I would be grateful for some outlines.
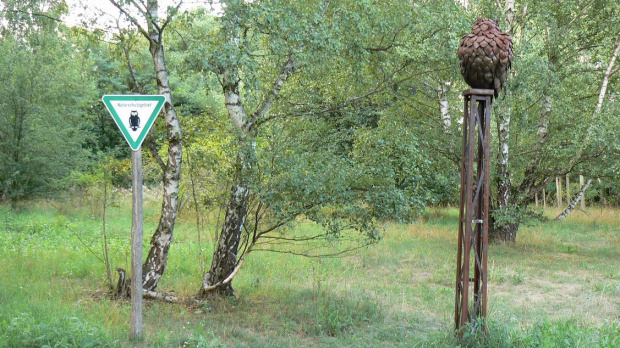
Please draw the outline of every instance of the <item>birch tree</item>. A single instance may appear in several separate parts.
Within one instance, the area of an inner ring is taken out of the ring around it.
[[[510,105],[502,105],[496,112],[498,143],[497,182],[497,193],[496,206],[493,213],[500,212],[506,216],[506,212],[511,208],[511,192],[512,188],[510,162],[510,132],[512,111]],[[494,223],[490,232],[492,238],[497,238],[498,235],[502,240],[511,241],[516,240],[516,236],[518,225],[513,221],[506,220],[504,223]],[[505,2],[505,18],[507,26],[506,32],[511,35],[514,35],[515,17],[515,0],[509,0]]]
[[[594,112],[595,117],[601,112],[602,107],[606,94],[610,78],[619,69],[614,69],[614,65],[617,58],[620,53],[620,41],[618,41],[617,45],[611,56],[611,58],[604,73],[599,94]],[[583,184],[583,176],[580,176],[580,189],[577,195],[570,201],[569,188],[569,177],[567,173],[566,181],[567,179],[567,189],[566,194],[568,207],[554,219],[561,220],[570,214],[580,201],[584,203],[584,196],[585,192],[591,183],[592,179],[590,178]],[[577,156],[581,156],[584,152],[581,148]],[[590,133],[589,131],[586,136],[589,137]],[[584,140],[587,142],[588,138]],[[584,206],[582,203],[582,209]]]
[[[233,278],[254,246],[257,236],[256,232],[252,238],[246,237],[241,247],[244,228],[248,228],[247,224],[250,194],[250,186],[258,184],[255,177],[257,137],[268,118],[274,103],[285,85],[297,67],[298,56],[308,43],[299,39],[301,29],[311,32],[316,29],[308,25],[309,16],[314,16],[313,11],[320,17],[327,9],[328,2],[311,4],[310,13],[305,13],[303,8],[287,4],[279,6],[263,6],[263,2],[249,3],[242,1],[223,1],[225,12],[221,19],[220,32],[224,54],[212,60],[212,67],[218,78],[223,92],[226,109],[237,138],[237,152],[232,176],[231,191],[225,210],[223,223],[213,255],[210,268],[204,276],[200,293],[203,297],[213,291],[231,296],[234,292],[231,283]],[[262,95],[254,104],[252,112],[248,110],[247,92],[245,99],[242,93],[242,85],[254,82],[254,78],[243,63],[254,50],[259,53],[262,48],[259,39],[262,31],[266,31],[270,41],[265,51],[272,60],[266,63],[273,68],[270,82],[265,82],[269,87],[263,89]],[[252,14],[256,15],[262,10],[265,16],[270,16],[266,22],[254,21],[250,19]],[[275,13],[287,13],[289,19],[274,17]],[[293,19],[296,15],[300,16],[296,24]],[[289,42],[287,35],[293,36]],[[263,234],[274,228],[268,228]]]
[[[206,293],[216,289],[228,295],[232,295],[233,291],[230,283],[237,269],[241,266],[243,259],[237,260],[237,256],[247,212],[252,167],[255,165],[257,128],[257,122],[266,116],[276,98],[280,93],[284,85],[295,69],[295,61],[292,52],[283,64],[281,69],[274,81],[271,89],[267,91],[263,100],[254,111],[248,114],[240,93],[241,80],[237,66],[233,64],[221,66],[218,74],[224,95],[226,108],[230,119],[236,130],[237,134],[238,148],[229,202],[225,209],[225,218],[209,271],[205,274],[201,293]],[[224,36],[230,45],[236,45],[241,42],[241,35],[238,31],[239,23],[235,23],[234,13],[229,9],[225,15]]]
[[[148,256],[143,265],[143,286],[145,290],[154,290],[165,270],[167,263],[169,250],[173,235],[178,207],[178,199],[181,174],[182,142],[182,134],[179,119],[174,106],[165,57],[164,32],[178,11],[183,1],[178,2],[175,7],[168,7],[168,17],[162,20],[159,15],[159,5],[157,0],[137,1],[130,1],[128,6],[118,1],[109,0],[139,31],[148,42],[157,83],[158,93],[167,97],[164,106],[164,120],[167,131],[168,153],[166,162],[160,161],[159,163],[163,171],[163,199],[161,213],[158,226],[151,239],[151,245]],[[134,10],[141,15],[141,20],[134,16]]]
[[[383,150],[403,151],[418,154],[416,147],[387,146],[366,135],[364,129],[381,127],[380,114],[389,103],[382,100],[392,91],[393,71],[383,68],[398,69],[398,65],[384,59],[395,52],[408,33],[407,12],[415,8],[411,3],[401,2],[387,9],[375,6],[368,2],[333,2],[316,0],[310,2],[226,1],[223,15],[217,19],[219,29],[216,33],[196,31],[195,52],[205,52],[204,63],[219,80],[237,148],[224,217],[209,269],[203,279],[200,295],[205,296],[215,293],[233,295],[232,281],[252,250],[289,253],[310,256],[326,255],[320,250],[333,254],[360,247],[379,239],[379,230],[376,221],[379,217],[411,215],[412,206],[419,207],[420,202],[406,201],[404,191],[410,183],[389,170],[383,181],[377,178],[379,171],[388,166],[355,145],[359,140]],[[319,232],[300,235],[290,229],[300,215],[322,226]],[[333,241],[346,240],[341,249],[333,250]],[[207,49],[202,41],[218,42],[217,48]],[[372,26],[375,21],[394,25]],[[415,177],[415,167],[408,178]]]
[[[507,27],[511,29],[515,46],[515,62],[512,76],[508,80],[505,97],[494,101],[493,115],[498,124],[496,137],[498,152],[496,177],[497,189],[493,201],[494,236],[501,240],[515,240],[520,224],[537,215],[527,205],[535,200],[535,195],[551,184],[555,177],[564,177],[570,173],[586,174],[599,167],[601,158],[614,158],[614,142],[606,129],[617,122],[610,118],[615,105],[610,104],[608,110],[598,115],[592,113],[600,87],[600,60],[608,61],[612,55],[609,46],[616,47],[618,24],[598,14],[614,14],[618,5],[611,2],[596,2],[561,4],[551,2],[534,5],[530,3],[511,1],[503,2],[470,3],[470,11],[489,11],[485,16],[492,18],[503,17]]]

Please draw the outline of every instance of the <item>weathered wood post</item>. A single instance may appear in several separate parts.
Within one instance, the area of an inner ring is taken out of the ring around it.
[[[133,340],[142,340],[143,323],[142,320],[143,316],[142,311],[142,260],[143,238],[143,186],[142,155],[141,146],[138,149],[132,152],[132,219],[131,242],[131,262],[132,266],[131,285],[131,311],[130,338]]]

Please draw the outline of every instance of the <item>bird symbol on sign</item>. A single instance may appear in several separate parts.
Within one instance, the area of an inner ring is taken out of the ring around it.
[[[137,130],[140,126],[140,119],[138,116],[138,112],[134,110],[132,110],[130,114],[129,121],[130,127],[133,131],[137,131]]]

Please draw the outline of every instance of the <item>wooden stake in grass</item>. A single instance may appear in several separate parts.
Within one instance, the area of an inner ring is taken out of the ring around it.
[[[571,201],[570,186],[570,175],[568,174],[566,174],[566,201],[567,203]]]
[[[562,185],[560,177],[556,177],[556,199],[557,207],[560,208],[562,207]]]
[[[105,162],[103,168],[103,181],[104,189],[103,200],[102,223],[103,245],[104,261],[106,269],[107,282],[109,287],[112,288],[111,264],[110,263],[108,245],[106,227],[107,197],[108,199],[107,184],[108,186],[107,177],[107,170]]]
[[[142,155],[140,146],[136,151],[132,151],[132,213],[131,254],[132,258],[131,295],[131,313],[130,336],[131,340],[140,340],[142,336],[143,325],[142,320],[142,250],[143,224],[143,199],[142,184],[143,180],[142,171]]]

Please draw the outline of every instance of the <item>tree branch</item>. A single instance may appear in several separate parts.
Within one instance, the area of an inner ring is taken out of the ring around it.
[[[143,289],[143,297],[145,298],[161,300],[172,303],[180,303],[180,301],[178,297],[164,292],[159,292],[148,290]]]
[[[609,63],[608,67],[605,72],[600,92],[595,110],[595,114],[600,112],[607,89],[608,84],[610,76],[612,75],[613,71],[614,64],[617,57],[620,53],[620,41],[618,41],[617,46],[614,51]]]
[[[358,246],[339,251],[331,253],[317,254],[312,254],[304,252],[296,252],[288,250],[284,251],[285,250],[263,249],[257,249],[256,251],[272,252],[277,253],[285,254],[289,254],[297,256],[301,256],[311,258],[318,258],[337,257],[342,256],[354,251],[367,247],[371,243],[366,243]]]
[[[137,92],[144,95],[144,91],[138,79],[130,57],[130,52],[120,28],[120,24],[117,18],[116,22],[118,30],[119,28],[119,33],[120,45],[123,50],[126,60],[128,69],[129,69],[131,77],[134,82]]]
[[[54,17],[53,17],[44,13],[36,12],[29,13],[29,12],[19,9],[14,10],[8,11],[6,12],[21,13],[34,16],[46,18],[60,23],[64,23],[63,22],[61,19]]]
[[[150,41],[151,41],[151,39],[148,33],[148,31],[143,28],[140,24],[135,17],[134,17],[123,7],[116,1],[114,0],[109,0],[110,3],[114,6],[123,14],[124,14],[129,21],[136,26],[140,33],[144,36]],[[142,11],[138,6],[138,8],[142,13]]]
[[[273,103],[281,91],[282,88],[289,77],[291,76],[295,69],[295,65],[293,55],[290,53],[286,62],[282,68],[280,73],[273,85],[272,88],[265,97],[261,104],[253,114],[252,117],[255,121],[258,120],[263,119],[269,111]]]
[[[395,44],[395,43],[397,39],[401,32],[405,30],[409,25],[410,24],[405,24],[396,30],[391,39],[389,44],[385,46],[382,46],[384,42],[385,36],[386,35],[382,36],[379,46],[375,47],[366,47],[365,49],[369,52],[385,52],[398,45]]]
[[[604,75],[596,107],[595,106],[594,115],[599,114],[602,108],[603,102],[606,94],[608,83],[614,67],[615,61],[620,53],[620,41],[618,41],[617,45],[613,53],[607,68]],[[593,124],[592,121],[586,130],[586,137],[582,143],[584,144],[579,150],[577,154],[569,164],[572,168],[579,160],[583,158],[583,154],[585,147],[589,141],[589,139],[591,134],[590,130]]]
[[[166,163],[163,160],[159,154],[157,147],[157,144],[154,137],[151,132],[151,135],[147,136],[147,144],[150,151],[153,157],[156,161],[160,168],[165,172],[167,167]]]
[[[171,21],[174,15],[174,14],[178,13],[178,12],[180,8],[183,3],[183,0],[181,0],[176,6],[173,11],[171,15],[170,13],[169,15],[164,22],[161,27],[160,32],[163,32],[168,25]]]

